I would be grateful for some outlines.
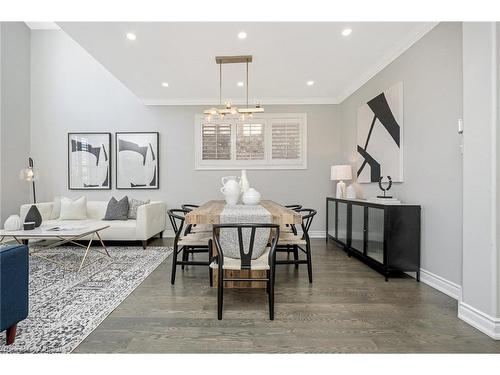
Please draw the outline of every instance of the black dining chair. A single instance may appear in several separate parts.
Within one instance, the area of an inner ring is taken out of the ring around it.
[[[210,267],[217,271],[218,290],[217,309],[218,320],[222,320],[224,286],[224,282],[231,281],[266,282],[269,301],[269,314],[270,320],[274,320],[274,295],[275,273],[275,252],[279,237],[280,227],[276,224],[218,224],[213,226],[213,238],[216,254],[212,257],[212,261]],[[235,231],[238,239],[238,251],[233,252],[239,255],[235,259],[224,255],[224,251],[229,249],[223,249],[220,242],[220,234],[221,230],[228,231]],[[256,231],[270,229],[270,237],[265,252],[256,259],[252,259],[255,241]],[[230,278],[225,276],[225,270],[266,270],[266,278]],[[243,231],[250,231],[247,248],[245,249],[243,237]],[[209,245],[211,247],[212,239]]]
[[[289,252],[290,247],[293,248],[294,254],[294,260],[276,260],[275,265],[289,264],[294,264],[297,269],[299,264],[307,264],[309,281],[312,284],[312,260],[310,238],[308,233],[315,215],[317,214],[317,210],[306,208],[302,208],[295,211],[302,216],[301,229],[302,227],[302,236],[295,233],[285,233],[279,238],[277,252]],[[302,260],[298,258],[299,251],[306,255],[306,259]]]
[[[285,226],[281,228],[281,232],[282,234],[292,232],[293,234],[297,235],[297,230],[295,224],[285,224]],[[293,252],[295,261],[296,260],[298,260],[298,250],[291,246],[287,246],[287,251],[288,255],[292,252]],[[296,211],[302,208],[303,206],[299,204],[293,204],[283,206],[294,211]],[[294,268],[298,269],[299,265],[297,263]],[[280,249],[281,252],[284,249]]]
[[[210,232],[210,236],[211,235],[212,229],[212,225],[210,224],[194,224],[190,226],[190,233]],[[181,205],[182,209],[188,210],[190,212],[194,210],[195,209],[200,207],[199,205],[189,204],[185,204]]]
[[[172,209],[167,211],[173,229],[175,233],[174,244],[174,248],[172,256],[171,285],[175,285],[176,270],[178,265],[181,265],[183,270],[185,265],[202,266],[206,266],[209,270],[209,276],[210,286],[213,286],[213,282],[211,269],[208,267],[210,264],[210,255],[207,261],[201,261],[189,260],[189,254],[200,253],[204,253],[209,254],[209,242],[213,234],[209,232],[190,233],[191,225],[187,225],[184,231],[183,230],[185,223],[185,215],[191,211],[184,209]],[[182,260],[178,261],[178,256],[182,251]]]

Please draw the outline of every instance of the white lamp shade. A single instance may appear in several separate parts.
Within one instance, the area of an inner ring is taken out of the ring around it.
[[[336,166],[331,166],[331,180],[342,181],[347,180],[351,180],[352,178],[352,169],[350,165],[334,165]]]

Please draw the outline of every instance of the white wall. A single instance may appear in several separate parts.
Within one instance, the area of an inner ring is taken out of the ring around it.
[[[1,226],[8,215],[18,213],[19,205],[27,202],[30,198],[30,185],[23,181],[19,180],[19,171],[27,166],[30,148],[30,31],[23,22],[1,22],[0,26],[1,30],[1,51],[0,86],[1,96],[0,105],[1,109],[0,156],[1,163],[0,192],[0,224]]]
[[[404,86],[404,183],[393,185],[392,194],[405,202],[420,204],[422,208],[422,218],[421,267],[430,272],[455,284],[461,285],[462,213],[462,172],[461,168],[460,139],[457,133],[457,119],[461,117],[462,109],[462,40],[460,23],[441,23],[358,90],[341,104],[342,143],[345,161],[353,164],[356,157],[356,123],[357,109],[368,100],[401,80]],[[365,197],[376,196],[380,191],[377,184],[360,184],[356,187],[362,190]]]
[[[92,199],[109,199],[111,195],[121,196],[126,195],[165,200],[169,207],[177,207],[183,203],[200,203],[207,200],[222,198],[218,191],[221,177],[238,171],[194,171],[194,119],[204,108],[195,106],[173,106],[151,107],[144,106],[135,96],[83,49],[62,31],[54,30],[32,31],[32,96],[32,120],[31,149],[43,176],[39,183],[40,200],[52,200],[55,195],[79,196],[83,192],[67,190],[67,133],[82,131],[160,131],[160,189],[147,191],[92,191],[85,194]],[[311,230],[325,230],[325,197],[334,193],[329,176],[329,167],[340,159],[340,133],[338,117],[338,107],[333,105],[305,105],[301,106],[266,106],[266,112],[307,113],[308,123],[308,170],[248,170],[249,180],[262,194],[265,199],[272,199],[286,204],[299,203],[319,210],[320,213]]]
[[[464,94],[463,98],[464,116],[464,174],[463,185],[464,189],[463,278],[463,297],[459,307],[459,317],[491,336],[500,339],[500,318],[498,301],[500,289],[498,274],[498,263],[499,253],[498,240],[500,232],[498,217],[499,210],[498,201],[499,188],[498,179],[500,162],[499,157],[498,88],[498,47],[496,24],[489,22],[482,23],[463,23],[463,76]]]

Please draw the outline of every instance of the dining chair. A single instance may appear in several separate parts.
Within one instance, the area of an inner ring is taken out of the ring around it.
[[[279,238],[277,252],[284,251],[289,252],[290,247],[292,247],[294,252],[294,260],[276,260],[275,265],[286,264],[294,264],[297,269],[299,264],[307,264],[309,281],[312,284],[312,262],[310,238],[308,233],[314,217],[317,213],[316,209],[302,208],[301,209],[294,210],[301,215],[302,219],[301,225],[302,231],[302,235],[295,233],[285,233]],[[299,251],[300,251],[306,254],[306,259],[302,260],[298,258]]]
[[[210,232],[212,232],[212,225],[210,224],[194,224],[189,228],[191,233]],[[184,204],[180,206],[182,207],[180,208],[190,211],[200,207],[199,205],[191,204]]]
[[[206,261],[201,261],[189,260],[189,254],[200,253],[205,253],[209,254],[209,248],[208,244],[212,234],[211,232],[190,233],[190,229],[191,225],[187,225],[184,231],[183,230],[185,223],[185,215],[190,212],[188,209],[172,209],[167,211],[172,227],[175,233],[174,244],[174,248],[172,258],[171,285],[175,285],[176,270],[178,265],[181,265],[183,270],[185,265],[202,266],[207,266],[209,270],[209,276],[210,286],[213,286],[213,281],[211,269],[208,267],[210,264],[210,258]],[[178,261],[178,256],[182,251],[182,260]]]
[[[279,237],[280,226],[276,224],[260,224],[214,224],[213,231],[213,240],[210,240],[209,248],[214,241],[215,247],[216,254],[212,255],[210,267],[217,271],[218,291],[217,308],[218,320],[222,320],[224,286],[224,282],[229,281],[267,282],[266,290],[268,294],[269,304],[269,314],[270,320],[274,320],[274,300],[275,268],[275,252]],[[229,257],[224,255],[224,251],[229,251],[221,246],[221,230],[228,231],[236,231],[238,249],[230,255],[237,254],[235,258]],[[252,259],[255,250],[254,243],[255,245],[256,231],[260,229],[270,229],[270,234],[269,241],[263,254],[256,259]],[[266,270],[266,278],[230,278],[225,276],[225,270]],[[243,230],[250,231],[247,248],[245,250]]]
[[[282,234],[291,232],[296,235],[297,235],[297,230],[295,224],[284,224],[286,225],[281,227],[281,232]],[[292,246],[287,246],[286,250],[289,257],[290,252],[293,252],[295,261],[296,260],[298,260],[298,250]],[[289,205],[287,205],[283,206],[294,211],[301,209],[303,206],[299,204],[293,204]],[[298,269],[298,264],[296,264],[294,268]],[[280,249],[281,252],[285,249]]]

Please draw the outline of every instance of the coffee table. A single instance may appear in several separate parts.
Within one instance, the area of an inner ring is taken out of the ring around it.
[[[95,224],[87,225],[43,225],[32,230],[18,230],[14,231],[0,230],[0,243],[3,243],[5,238],[13,239],[20,244],[31,239],[44,240],[55,240],[55,242],[40,246],[40,249],[30,251],[30,256],[36,256],[45,260],[59,265],[70,270],[80,272],[90,251],[95,251],[104,255],[111,257],[99,233],[101,231],[109,227],[109,225]],[[38,253],[44,250],[68,243],[70,243],[86,249],[81,262],[78,268],[69,268],[59,261],[48,258]],[[103,252],[91,247],[92,241],[97,238],[105,251]],[[78,240],[88,236],[91,236],[87,245],[76,242]],[[94,262],[87,264],[85,268],[89,266]],[[57,227],[60,230],[53,230]]]

